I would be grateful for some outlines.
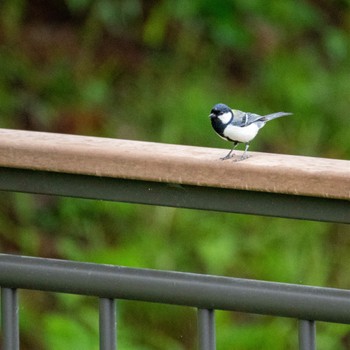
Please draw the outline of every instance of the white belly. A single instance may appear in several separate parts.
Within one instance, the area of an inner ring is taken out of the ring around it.
[[[244,127],[240,127],[231,125],[228,125],[224,131],[224,136],[228,138],[233,141],[236,141],[244,143],[249,142],[256,136],[259,130],[259,127],[255,124],[251,124],[249,125]]]

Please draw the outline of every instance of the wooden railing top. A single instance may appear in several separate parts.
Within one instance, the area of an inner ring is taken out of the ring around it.
[[[0,129],[0,167],[6,167],[107,177],[170,183],[184,185],[192,185],[235,189],[328,198],[343,199],[350,200],[350,161],[289,155],[250,152],[251,158],[238,162],[231,160],[223,161],[219,159],[225,154],[226,150],[219,149],[135,141],[50,133],[4,129]],[[242,152],[236,151],[237,157]]]

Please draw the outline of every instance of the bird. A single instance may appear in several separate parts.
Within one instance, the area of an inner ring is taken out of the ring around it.
[[[220,159],[224,160],[232,158],[233,154],[232,153],[239,143],[245,143],[245,149],[243,155],[237,160],[243,160],[248,158],[247,152],[251,141],[255,138],[261,128],[264,127],[267,122],[274,119],[285,116],[292,115],[292,113],[283,112],[279,112],[266,115],[263,116],[258,114],[232,109],[223,103],[218,103],[212,108],[209,116],[212,126],[215,131],[222,139],[233,142],[233,147],[227,155]]]

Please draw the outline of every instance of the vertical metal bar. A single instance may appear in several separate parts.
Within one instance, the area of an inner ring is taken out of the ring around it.
[[[303,320],[299,320],[299,350],[315,350],[316,348],[316,330],[315,321]]]
[[[116,303],[114,299],[100,298],[99,301],[99,321],[100,343],[100,350],[117,350],[116,325]]]
[[[5,288],[1,288],[1,309],[2,329],[3,339],[2,350],[19,350],[19,325],[18,306],[18,302],[17,289]]]
[[[198,325],[199,347],[200,350],[216,350],[215,324],[215,314],[214,310],[202,309],[198,309]]]

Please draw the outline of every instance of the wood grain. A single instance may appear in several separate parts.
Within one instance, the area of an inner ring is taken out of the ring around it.
[[[219,149],[104,138],[27,131],[0,129],[0,166],[18,168],[129,179],[236,189],[342,199],[350,200],[350,161],[342,160],[287,155],[250,152],[251,158],[240,162],[229,160],[224,161],[220,160],[227,150]],[[242,153],[237,151],[237,157]]]

